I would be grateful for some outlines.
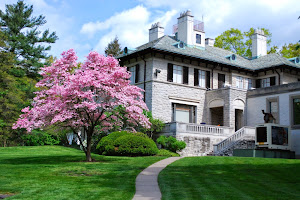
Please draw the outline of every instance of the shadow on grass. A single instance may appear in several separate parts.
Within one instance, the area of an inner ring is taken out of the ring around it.
[[[8,158],[4,159],[0,159],[0,163],[3,164],[10,164],[14,165],[27,164],[61,164],[73,162],[86,162],[84,153],[82,156],[78,155],[74,156],[66,155],[58,155],[54,156],[50,155],[36,156],[27,156]],[[92,156],[92,158],[96,160],[95,161],[91,163],[104,162],[120,162],[121,159],[122,161],[122,157],[107,157],[98,155],[96,156]]]

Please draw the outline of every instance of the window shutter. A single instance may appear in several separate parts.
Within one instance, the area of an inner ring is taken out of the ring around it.
[[[276,85],[276,77],[274,76],[275,77],[270,77],[270,86],[272,86]]]
[[[195,68],[194,71],[194,86],[199,86],[199,70]]]
[[[183,84],[188,84],[188,67],[183,67]]]
[[[210,71],[206,71],[206,88],[210,88]]]
[[[261,79],[257,79],[256,82],[256,88],[260,88],[261,86]]]
[[[168,64],[167,79],[167,81],[172,82],[173,82],[173,64],[169,63]]]
[[[135,83],[138,83],[139,81],[139,71],[140,67],[138,63],[136,66],[136,70],[135,74],[136,72],[135,79]]]

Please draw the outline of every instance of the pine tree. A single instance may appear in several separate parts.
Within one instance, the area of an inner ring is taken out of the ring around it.
[[[46,23],[45,17],[41,15],[37,17],[32,16],[33,10],[33,5],[28,6],[22,1],[18,1],[17,4],[7,5],[5,12],[0,10],[0,23],[1,29],[5,34],[7,38],[8,42],[8,46],[6,50],[14,54],[15,56],[16,64],[22,68],[28,76],[33,77],[37,77],[39,68],[43,66],[43,60],[48,58],[46,51],[50,50],[51,46],[44,46],[45,42],[46,44],[53,43],[58,39],[55,32],[50,33],[48,29],[43,32],[43,33],[37,29]]]
[[[105,49],[105,54],[106,56],[111,55],[114,57],[116,57],[120,55],[121,55],[122,51],[121,49],[121,45],[119,43],[117,35],[114,40],[110,42],[106,48]]]
[[[7,52],[3,49],[7,48],[7,42],[6,37],[2,31],[0,31],[0,146],[5,146],[9,143],[9,139],[18,132],[11,128],[14,122],[17,120],[22,108],[29,105],[34,95],[33,93],[35,90],[34,86],[36,82],[34,80],[24,76],[24,72],[14,67],[15,62],[14,60],[14,56],[11,52]]]

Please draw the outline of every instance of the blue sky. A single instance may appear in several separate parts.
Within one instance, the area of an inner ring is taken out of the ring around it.
[[[108,0],[25,0],[25,3],[34,5],[34,15],[42,14],[46,17],[47,23],[40,29],[49,29],[56,32],[59,39],[53,46],[49,53],[58,57],[62,52],[71,48],[75,49],[81,62],[90,50],[95,50],[104,54],[104,49],[111,40],[117,35],[122,46],[123,47],[127,46],[133,48],[148,42],[148,30],[152,24],[160,21],[165,29],[165,34],[172,34],[172,25],[177,23],[177,18],[181,12],[190,9],[197,20],[204,20],[205,26],[206,37],[214,38],[230,28],[237,28],[243,31],[247,31],[251,27],[255,28],[260,27],[268,28],[272,34],[272,45],[282,46],[286,43],[296,43],[300,38],[300,18],[300,5],[299,0],[200,0]],[[6,4],[16,3],[18,0],[1,0],[0,5],[0,9],[4,10]]]

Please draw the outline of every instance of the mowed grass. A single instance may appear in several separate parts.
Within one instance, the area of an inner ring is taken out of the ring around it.
[[[192,199],[241,199],[245,200],[250,199],[262,199],[266,200],[277,199],[283,199],[296,200],[300,199],[300,160],[282,159],[252,158],[228,157],[188,157],[177,161],[166,167],[159,175],[159,185],[161,189],[163,199],[173,200]]]
[[[48,200],[53,199],[112,199],[132,199],[135,192],[135,181],[136,177],[143,169],[165,157],[109,157],[97,155],[93,155],[93,158],[100,162],[88,163],[84,162],[85,156],[83,152],[75,149],[57,146],[41,146],[39,147],[16,147],[0,148],[0,194],[15,194],[7,199],[37,199],[41,200],[46,199]]]

